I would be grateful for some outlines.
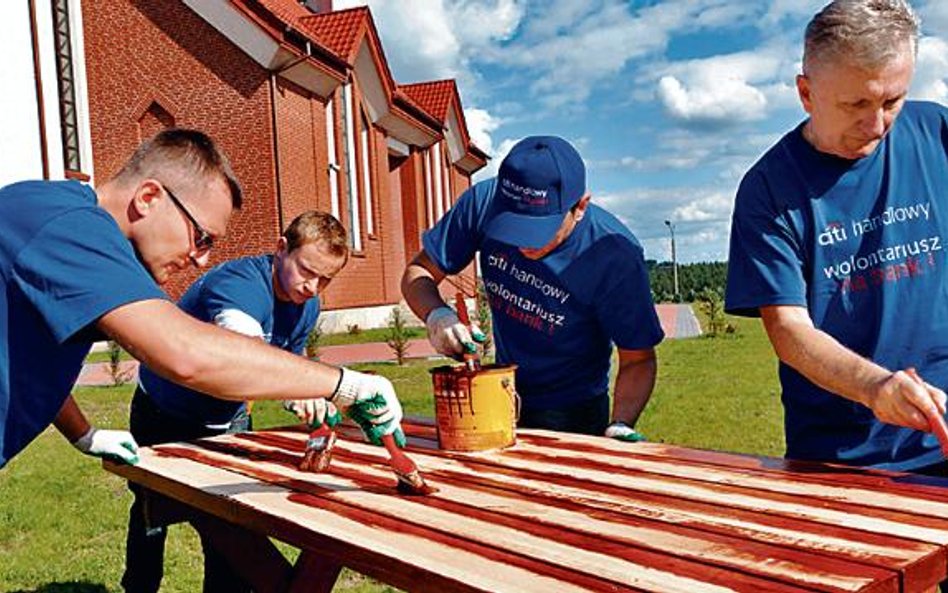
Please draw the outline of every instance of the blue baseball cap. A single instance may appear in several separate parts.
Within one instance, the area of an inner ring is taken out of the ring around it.
[[[585,166],[577,150],[564,139],[553,136],[532,136],[522,140],[515,145],[501,163],[496,180],[490,218],[485,227],[486,237],[519,247],[535,249],[547,245],[554,237],[568,212],[586,194]]]

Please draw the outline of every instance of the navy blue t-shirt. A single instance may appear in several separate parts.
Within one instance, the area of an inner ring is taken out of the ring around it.
[[[0,468],[53,421],[72,388],[93,341],[102,338],[92,325],[104,314],[124,304],[143,300],[167,298],[138,260],[132,246],[115,221],[106,211],[98,206],[95,191],[75,181],[55,182],[29,181],[0,188],[0,279],[3,285],[0,294]]]
[[[761,305],[806,306],[816,327],[834,337],[844,346],[892,371],[914,366],[926,381],[943,389],[948,388],[948,276],[946,272],[945,239],[948,235],[948,109],[932,103],[907,102],[889,133],[871,155],[853,162],[816,151],[802,138],[802,125],[785,136],[745,176],[738,192],[732,229],[726,308],[733,313],[758,316]],[[788,457],[836,461],[906,471],[942,461],[934,435],[881,423],[867,407],[821,389],[783,363],[779,371],[782,385]]]
[[[486,238],[483,231],[494,192],[495,178],[478,183],[464,193],[452,209],[423,237],[424,250],[443,271],[452,274],[462,271],[479,251],[480,267],[491,310],[498,363],[517,364],[516,385],[525,407],[535,409],[555,409],[575,404],[607,392],[612,344],[622,349],[636,350],[652,348],[664,338],[651,297],[642,249],[633,235],[618,219],[596,205],[591,204],[567,240],[538,262],[524,257],[517,247]]]
[[[262,338],[270,344],[292,353],[301,354],[310,331],[316,323],[320,310],[319,298],[315,297],[300,305],[277,299],[274,294],[272,270],[273,256],[261,255],[241,258],[222,263],[209,271],[195,282],[180,299],[179,307],[197,319],[213,323],[220,314],[242,313],[256,321],[262,331]],[[157,406],[164,412],[193,423],[209,425],[223,425],[229,423],[243,406],[243,402],[218,399],[162,378],[146,367],[140,369],[140,383]]]

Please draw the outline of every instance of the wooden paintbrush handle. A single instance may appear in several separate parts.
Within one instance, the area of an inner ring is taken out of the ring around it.
[[[939,412],[931,413],[925,408],[923,411],[930,426],[930,431],[935,435],[939,442],[943,455],[948,456],[948,426],[943,416]],[[927,389],[927,387],[915,369],[910,367],[906,371],[918,384]]]

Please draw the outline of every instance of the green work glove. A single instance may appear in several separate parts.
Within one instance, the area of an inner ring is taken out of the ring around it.
[[[128,431],[108,430],[101,430],[91,427],[84,435],[71,444],[85,454],[101,458],[104,458],[134,466],[139,460],[137,453],[138,447],[132,435]]]
[[[388,404],[383,394],[376,394],[375,396],[367,400],[353,404],[347,409],[347,414],[361,429],[367,441],[375,445],[381,445],[381,437],[387,434],[392,434],[398,447],[405,447],[406,439],[403,431],[400,426],[401,413],[390,419],[380,421],[379,411],[388,409]]]
[[[294,414],[302,421],[314,429],[326,424],[330,429],[342,422],[342,417],[335,405],[324,398],[311,398],[313,399],[295,400],[284,400],[283,405],[284,409]]]
[[[645,436],[623,422],[617,421],[609,425],[605,431],[605,436],[617,440],[625,442],[637,442],[646,441]]]

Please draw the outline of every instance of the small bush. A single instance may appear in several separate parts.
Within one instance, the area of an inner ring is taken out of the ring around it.
[[[723,334],[733,334],[736,330],[731,324],[727,323],[724,311],[724,301],[721,293],[717,290],[710,288],[706,288],[696,295],[696,299],[701,310],[707,316],[707,335],[712,338],[720,337]]]
[[[402,310],[401,306],[396,306],[392,311],[388,320],[388,331],[386,343],[393,351],[398,365],[403,365],[407,355],[408,344],[412,334],[406,324],[406,315]]]
[[[347,333],[350,335],[358,335],[362,330],[358,324],[347,324]]]
[[[311,359],[318,359],[319,355],[319,343],[324,333],[320,322],[317,322],[308,334],[305,344],[305,352],[307,357]]]
[[[109,340],[108,343],[108,351],[109,357],[108,370],[113,386],[120,386],[130,381],[132,376],[132,371],[126,368],[124,370],[121,363],[122,349],[117,342]]]
[[[492,349],[492,318],[486,290],[483,282],[478,281],[478,291],[476,303],[476,312],[477,324],[487,337],[486,341],[482,344],[483,350],[483,355],[486,359],[490,354]]]

